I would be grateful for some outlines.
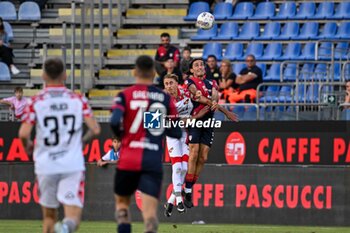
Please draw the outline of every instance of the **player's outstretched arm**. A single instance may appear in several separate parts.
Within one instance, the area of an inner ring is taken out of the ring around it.
[[[234,113],[229,111],[225,108],[219,105],[218,106],[218,110],[222,112],[226,115],[226,117],[232,121],[238,122],[239,120],[238,116]]]
[[[121,109],[117,108],[113,110],[110,125],[112,130],[114,134],[115,135],[120,137],[122,133],[121,122],[122,124],[123,111]]]
[[[100,125],[99,124],[94,117],[84,117],[85,122],[88,127],[88,131],[86,133],[83,137],[83,144],[84,144],[88,143],[91,139],[99,135],[101,131]]]
[[[21,140],[24,147],[28,155],[31,155],[33,152],[33,142],[30,138],[33,127],[33,125],[29,123],[23,122],[25,123],[22,123],[20,128],[19,131],[19,135],[18,135]]]

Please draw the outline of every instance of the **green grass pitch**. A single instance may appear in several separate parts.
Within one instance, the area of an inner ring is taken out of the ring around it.
[[[158,233],[350,233],[350,227],[314,227],[280,226],[254,225],[247,225],[209,224],[198,225],[184,224],[177,224],[161,223],[159,229]],[[41,221],[31,220],[0,220],[0,233],[36,233],[41,232]],[[114,222],[92,221],[83,221],[78,233],[116,233],[116,225]],[[143,233],[143,227],[142,223],[133,223],[132,227],[133,233]]]

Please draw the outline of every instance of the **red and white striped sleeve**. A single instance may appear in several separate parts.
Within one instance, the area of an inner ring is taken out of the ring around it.
[[[80,98],[83,104],[82,106],[83,108],[83,116],[86,117],[92,117],[93,115],[92,109],[91,108],[88,102],[88,99],[84,96],[80,96]]]
[[[32,97],[27,99],[27,104],[24,110],[22,117],[22,123],[27,123],[33,125],[36,123],[36,113],[34,107],[35,101],[35,97]]]

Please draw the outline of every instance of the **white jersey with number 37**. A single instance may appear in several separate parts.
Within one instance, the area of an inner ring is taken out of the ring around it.
[[[23,118],[23,122],[36,125],[36,138],[34,150],[35,174],[52,174],[65,173],[85,170],[84,159],[82,149],[83,117],[92,117],[92,112],[86,98],[81,96],[62,86],[59,87],[50,87],[46,88],[37,95],[31,98],[25,111]]]

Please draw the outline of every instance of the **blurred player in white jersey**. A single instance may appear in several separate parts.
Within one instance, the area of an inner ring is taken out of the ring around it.
[[[173,191],[167,202],[164,207],[165,207],[164,216],[170,217],[172,213],[174,200],[176,200],[177,209],[179,213],[184,213],[185,209],[182,198],[181,192],[185,177],[188,167],[188,162],[189,148],[187,143],[186,145],[187,136],[187,132],[183,130],[183,134],[181,139],[172,138],[167,136],[166,138],[167,146],[172,165],[172,175]],[[194,118],[190,116],[193,108],[189,91],[180,87],[178,83],[178,77],[174,74],[169,74],[164,77],[163,84],[164,82],[165,91],[172,96],[175,102],[175,105],[181,119],[185,120],[189,118]],[[209,106],[200,112],[196,117],[202,117],[205,113],[209,111]]]
[[[44,62],[42,78],[47,86],[41,92],[31,98],[25,110],[22,120],[22,124],[19,131],[19,135],[28,154],[31,154],[33,149],[33,142],[30,137],[34,125],[36,129],[36,143],[34,149],[35,173],[37,178],[40,194],[39,202],[42,207],[43,217],[43,232],[46,233],[58,232],[63,233],[70,233],[76,231],[80,223],[84,199],[84,173],[85,169],[83,153],[83,144],[87,143],[90,139],[100,133],[100,127],[94,118],[90,107],[86,98],[76,94],[64,86],[64,82],[66,78],[65,66],[60,58],[50,58]],[[64,207],[64,218],[62,223],[57,222],[57,209],[61,203]],[[87,124],[88,130],[86,134],[82,138],[83,126],[83,120]]]

